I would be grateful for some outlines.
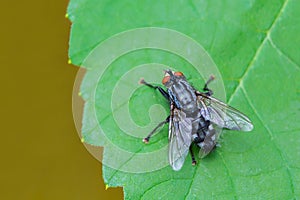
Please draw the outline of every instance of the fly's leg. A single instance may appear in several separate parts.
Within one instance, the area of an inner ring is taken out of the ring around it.
[[[169,122],[169,120],[170,116],[168,116],[165,120],[159,123],[148,135],[148,136],[143,139],[143,142],[147,144],[147,142],[148,144],[151,137],[158,129],[164,125]]]
[[[142,79],[138,82],[141,84],[143,84],[149,87],[154,89],[158,89],[161,94],[168,100],[169,100],[169,95],[165,90],[158,86],[155,86],[146,82],[144,79]]]
[[[192,158],[192,165],[195,166],[197,162],[196,162],[194,154],[192,148],[192,143],[189,148],[190,153]]]
[[[210,77],[205,84],[203,90],[207,92],[204,93],[209,96],[213,95],[213,91],[212,90],[208,88],[208,84],[216,78],[212,75]]]
[[[164,125],[169,122],[169,120],[170,116],[168,116],[165,120],[160,123],[149,133],[147,137],[143,139],[143,142],[147,144],[149,141],[151,137],[158,129]],[[161,94],[168,100],[169,100],[169,95],[165,90],[158,86],[155,86],[146,82],[144,79],[142,79],[138,82],[141,84],[143,84],[149,87],[154,89],[158,89]]]

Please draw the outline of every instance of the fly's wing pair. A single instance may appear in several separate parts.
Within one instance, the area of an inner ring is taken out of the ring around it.
[[[185,113],[178,109],[174,106],[174,103],[171,103],[171,113],[169,121],[169,162],[172,168],[177,171],[181,169],[186,157],[189,152],[189,148],[192,142],[192,122],[190,118],[187,118]]]
[[[192,142],[192,122],[191,118],[187,118],[185,113],[175,107],[174,103],[171,103],[171,113],[169,121],[169,162],[172,168],[177,171],[181,169],[182,166],[189,151],[189,148]],[[203,117],[207,120],[216,125],[222,128],[225,128],[233,130],[246,131],[250,131],[254,128],[249,118],[239,111],[232,107],[210,96],[208,96],[203,93],[197,92],[198,102],[200,106],[200,112]],[[212,125],[209,125],[203,144],[198,155],[202,158],[206,156],[215,146],[218,135],[218,131],[214,129]]]
[[[197,92],[198,100],[198,102],[200,106],[200,112],[203,117],[213,123],[222,128],[225,128],[233,130],[244,131],[250,131],[254,128],[249,118],[239,111],[232,107],[224,103],[219,100],[212,97],[199,92]]]

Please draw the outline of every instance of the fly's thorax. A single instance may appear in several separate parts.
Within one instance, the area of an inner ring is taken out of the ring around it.
[[[169,93],[171,94],[173,99],[175,102],[175,104],[178,104],[180,109],[184,110],[187,114],[191,114],[195,112],[199,112],[198,109],[197,101],[194,88],[185,80],[179,80],[173,82],[168,89]]]
[[[169,70],[167,70],[164,77],[162,81],[163,84],[167,87],[170,100],[174,102],[176,107],[184,111],[188,116],[192,116],[196,115],[195,113],[199,112],[199,107],[197,104],[197,99],[195,94],[195,90],[188,82],[182,72],[176,72]]]

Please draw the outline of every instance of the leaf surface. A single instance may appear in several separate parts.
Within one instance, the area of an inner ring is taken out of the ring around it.
[[[126,30],[144,27],[161,27],[175,30],[189,36],[202,45],[215,62],[223,78],[228,103],[247,114],[254,124],[254,130],[248,133],[229,131],[224,131],[218,148],[206,158],[199,161],[196,167],[191,166],[191,159],[189,155],[181,171],[175,172],[168,166],[153,172],[137,173],[123,172],[128,159],[124,159],[110,147],[104,148],[103,162],[111,163],[115,158],[122,163],[115,169],[103,164],[103,177],[108,186],[124,186],[125,199],[288,199],[298,199],[300,195],[300,61],[299,53],[300,39],[300,2],[296,0],[218,1],[145,1],[71,0],[67,13],[72,23],[69,54],[73,64],[81,65],[93,48],[112,36]],[[154,151],[167,145],[167,127],[163,128],[160,133],[155,135],[148,145],[144,145],[139,138],[125,134],[115,120],[114,114],[128,105],[133,122],[141,126],[154,126],[168,115],[168,104],[159,93],[142,86],[134,91],[129,101],[118,101],[119,105],[111,110],[112,95],[116,84],[121,80],[123,85],[132,85],[133,83],[121,77],[136,66],[151,63],[161,63],[183,71],[194,86],[201,89],[205,80],[201,80],[186,60],[169,52],[153,49],[143,49],[120,56],[107,68],[99,81],[92,70],[88,70],[81,87],[82,97],[86,100],[82,132],[85,142],[102,147],[109,141],[124,151],[133,153],[129,160],[141,158],[134,155]],[[144,77],[156,81],[162,78],[162,74],[145,74]],[[158,111],[148,115],[154,104],[160,104]],[[96,88],[95,99],[91,98],[91,88]],[[151,165],[151,160],[140,164]],[[104,136],[100,132],[110,133]],[[91,113],[96,115],[96,122]],[[101,130],[96,126],[101,123]],[[94,104],[96,109],[92,112]]]

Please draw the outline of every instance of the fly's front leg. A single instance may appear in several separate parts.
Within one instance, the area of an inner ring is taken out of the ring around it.
[[[164,125],[169,122],[169,120],[170,116],[168,116],[165,120],[159,123],[148,135],[148,136],[143,139],[143,142],[147,144],[147,142],[148,144],[151,137],[158,129]]]
[[[161,94],[168,100],[169,100],[169,94],[163,89],[159,86],[155,86],[146,82],[144,79],[142,79],[138,82],[141,84],[143,84],[149,87],[154,89],[158,89]]]
[[[152,84],[147,83],[144,79],[142,79],[138,82],[141,84],[143,84],[149,87],[154,89],[158,89],[161,94],[168,100],[170,100],[169,94],[163,89],[161,87],[152,85]],[[157,132],[158,129],[164,125],[169,122],[170,116],[168,116],[165,120],[160,123],[149,133],[147,137],[143,139],[143,142],[147,144],[149,141],[152,135],[156,132]]]
[[[207,92],[204,93],[209,96],[210,96],[214,93],[213,92],[212,90],[208,88],[208,84],[216,78],[212,75],[211,75],[207,82],[205,84],[203,90]]]

